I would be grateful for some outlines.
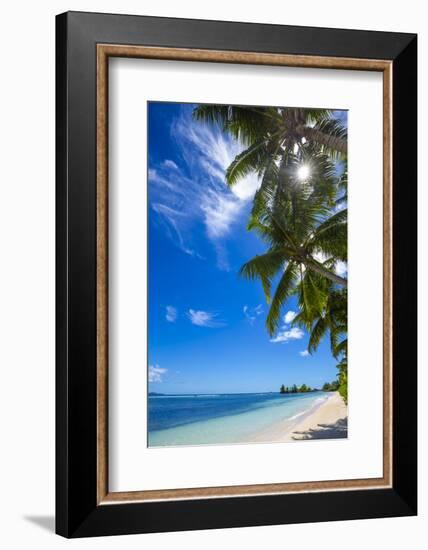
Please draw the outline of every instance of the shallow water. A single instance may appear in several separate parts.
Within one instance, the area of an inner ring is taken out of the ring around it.
[[[294,421],[318,406],[328,398],[328,394],[323,392],[314,392],[305,394],[222,394],[200,395],[150,396],[148,405],[149,427],[148,438],[149,446],[166,446],[234,443],[246,441],[250,443],[252,434],[259,432],[280,421]]]

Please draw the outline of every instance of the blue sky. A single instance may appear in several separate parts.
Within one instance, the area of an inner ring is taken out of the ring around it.
[[[258,281],[248,281],[237,275],[241,265],[265,249],[265,245],[252,233],[245,229],[254,193],[258,185],[257,177],[253,174],[240,182],[230,191],[225,184],[224,171],[242,147],[216,127],[194,121],[191,116],[194,104],[148,103],[149,125],[149,167],[148,171],[149,229],[149,390],[164,393],[213,393],[278,391],[280,385],[307,384],[315,388],[336,378],[336,361],[331,355],[327,339],[313,356],[306,355],[308,333],[298,328],[292,328],[290,322],[297,309],[295,298],[290,299],[283,312],[283,320],[279,333],[271,339],[264,326],[267,308],[261,285]]]

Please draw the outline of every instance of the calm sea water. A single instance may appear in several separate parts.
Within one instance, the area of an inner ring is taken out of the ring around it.
[[[320,391],[306,394],[275,394],[269,393],[239,394],[186,395],[164,396],[149,396],[148,403],[148,438],[149,446],[167,446],[233,443],[251,441],[251,435],[261,431],[275,423],[284,420],[297,422],[304,415],[309,413],[328,398],[328,394]]]

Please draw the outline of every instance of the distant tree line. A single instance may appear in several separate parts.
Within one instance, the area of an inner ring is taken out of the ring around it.
[[[329,392],[331,392],[338,391],[340,387],[340,382],[337,380],[334,381],[330,383],[326,382],[322,387],[322,391]]]
[[[280,394],[287,394],[304,393],[318,391],[320,390],[317,388],[312,388],[303,383],[299,388],[296,384],[289,386],[285,386],[283,383],[280,388]],[[331,382],[326,382],[322,387],[322,391],[327,392],[331,392],[340,391],[341,387],[339,379]]]
[[[283,384],[280,388],[280,393],[283,394],[305,393],[309,392],[318,391],[317,389],[313,388],[310,387],[305,384],[302,384],[299,388],[298,386],[294,384],[293,386],[287,387]]]

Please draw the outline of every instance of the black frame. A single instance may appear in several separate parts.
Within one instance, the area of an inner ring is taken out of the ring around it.
[[[417,35],[410,34],[148,17],[69,12],[56,17],[56,157],[56,228],[57,250],[56,273],[56,533],[66,537],[76,537],[356,519],[415,515],[417,511],[417,405],[415,393],[417,378],[417,290],[417,190],[416,186],[417,166]],[[96,336],[96,43],[177,47],[385,60],[393,61],[393,428],[393,487],[389,488],[155,502],[97,505]]]

